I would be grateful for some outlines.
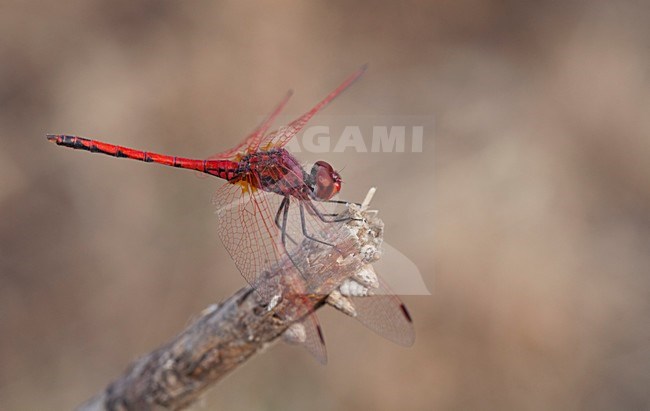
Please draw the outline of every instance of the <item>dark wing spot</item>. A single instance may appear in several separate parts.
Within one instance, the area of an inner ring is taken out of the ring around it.
[[[319,338],[322,344],[324,345],[325,343],[324,337],[320,325],[317,325],[317,330]]]
[[[401,304],[400,307],[404,315],[407,319],[408,321],[412,323],[412,319],[409,312],[408,311],[404,304]]]

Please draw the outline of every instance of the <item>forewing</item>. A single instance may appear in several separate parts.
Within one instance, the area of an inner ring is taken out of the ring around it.
[[[235,147],[226,151],[218,153],[209,157],[208,160],[231,159],[238,155],[244,155],[256,151],[269,128],[285,106],[293,93],[290,89],[283,99],[275,108],[271,114],[250,134],[239,144]]]
[[[309,111],[287,125],[274,132],[270,133],[260,141],[259,145],[264,149],[273,147],[277,148],[282,147],[288,143],[298,132],[300,132],[311,118],[351,85],[363,75],[367,67],[364,65],[347,79],[327,96]]]

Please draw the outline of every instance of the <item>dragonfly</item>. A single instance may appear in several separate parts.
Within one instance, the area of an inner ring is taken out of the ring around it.
[[[268,116],[238,146],[203,159],[196,159],[162,154],[125,147],[79,136],[60,134],[48,134],[47,139],[59,146],[117,157],[191,170],[217,177],[225,181],[212,198],[217,211],[219,236],[238,269],[247,282],[258,290],[264,285],[258,282],[261,273],[289,259],[298,267],[292,256],[304,239],[337,249],[322,233],[334,228],[350,219],[325,208],[325,204],[348,204],[334,198],[342,188],[342,176],[326,161],[316,161],[308,172],[285,147],[307,124],[320,111],[362,76],[367,68],[363,66],[351,75],[311,109],[287,125],[274,131],[269,131],[293,94],[290,90]],[[397,296],[383,297],[372,304],[362,303],[358,319],[367,326],[382,335],[403,345],[412,345],[413,331],[410,316]],[[312,314],[313,319],[304,323],[311,335],[312,352],[317,358],[323,356],[324,344],[320,327]]]

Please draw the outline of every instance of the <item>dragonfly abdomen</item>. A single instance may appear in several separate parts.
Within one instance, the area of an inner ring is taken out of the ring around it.
[[[241,178],[242,174],[239,163],[233,161],[227,160],[204,160],[203,169],[198,171],[201,171],[228,181],[231,182],[234,180]]]
[[[234,176],[239,163],[227,160],[206,160],[192,159],[149,152],[111,144],[76,136],[64,135],[47,135],[49,141],[61,146],[87,151],[93,153],[99,153],[120,158],[126,158],[151,163],[155,163],[178,168],[190,169],[206,173],[224,179],[229,180]]]

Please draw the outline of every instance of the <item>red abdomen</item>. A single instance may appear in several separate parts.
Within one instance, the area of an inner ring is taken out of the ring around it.
[[[150,163],[155,163],[178,168],[190,169],[210,174],[229,181],[236,177],[236,171],[239,167],[239,163],[228,160],[210,160],[192,159],[149,152],[111,144],[76,136],[62,135],[47,135],[49,141],[61,146],[88,151],[92,153],[99,153],[120,158],[127,158]]]

